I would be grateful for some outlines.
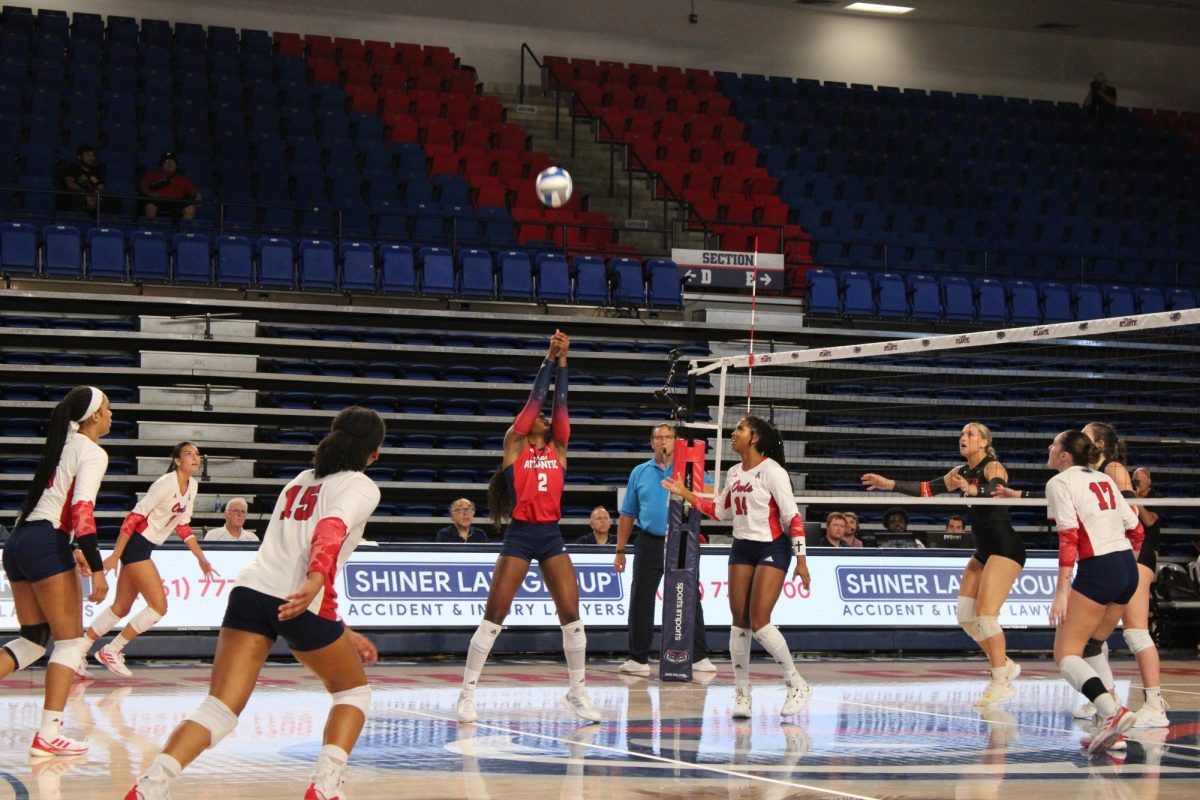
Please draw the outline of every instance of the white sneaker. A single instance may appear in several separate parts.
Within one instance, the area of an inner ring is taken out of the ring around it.
[[[140,777],[123,798],[125,800],[170,800],[169,789],[164,785],[144,777]]]
[[[57,756],[76,756],[87,752],[89,746],[86,741],[74,740],[60,732],[52,738],[43,738],[39,731],[35,736],[29,749],[29,755],[38,758]]]
[[[637,676],[648,677],[650,673],[650,668],[648,663],[638,662],[632,659],[627,659],[619,668],[618,672]]]
[[[1016,679],[1021,673],[1021,669],[1020,665],[1013,661],[1011,658],[1006,658],[1006,664],[1007,672],[1006,677],[1010,682]]]
[[[475,708],[473,692],[465,689],[460,692],[457,704],[457,718],[460,723],[471,723],[476,721],[478,716]]]
[[[804,709],[811,697],[812,689],[802,677],[795,675],[789,683],[785,702],[780,711],[780,715],[785,717],[794,716]]]
[[[1123,741],[1122,734],[1132,726],[1136,720],[1133,714],[1123,707],[1118,707],[1116,713],[1105,719],[1100,727],[1092,737],[1083,741],[1086,750],[1089,755],[1103,752],[1107,750],[1118,741]]]
[[[1015,694],[1015,688],[1010,681],[996,681],[994,680],[989,682],[982,695],[973,702],[974,707],[988,707],[996,705],[1011,697]]]
[[[1072,710],[1072,715],[1073,719],[1086,720],[1094,719],[1097,714],[1097,709],[1092,703],[1087,702]]]
[[[734,719],[749,719],[752,715],[752,706],[751,695],[749,687],[744,688],[738,687],[735,690],[735,700],[732,715]]]
[[[717,668],[708,657],[694,663],[692,667],[693,672],[717,672]]]
[[[1133,727],[1138,729],[1159,728],[1165,728],[1169,726],[1170,722],[1165,712],[1169,707],[1165,700],[1161,700],[1161,706],[1146,701],[1135,713],[1136,721]]]
[[[132,677],[133,673],[128,668],[125,663],[125,659],[123,651],[112,651],[107,645],[96,651],[94,658],[113,673],[119,676],[127,678]]]
[[[82,680],[87,680],[91,678],[88,668],[86,652],[81,658],[75,669],[75,677]]]
[[[584,687],[580,686],[569,690],[562,702],[583,719],[597,723],[602,721],[602,714]]]
[[[311,781],[303,800],[347,800],[342,792],[342,770],[326,769],[312,775]]]

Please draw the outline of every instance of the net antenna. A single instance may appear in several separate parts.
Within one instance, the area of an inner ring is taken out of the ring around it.
[[[972,415],[966,419],[1015,413],[1006,407],[1006,390],[1048,393],[1056,389],[1068,395],[1089,380],[1095,385],[1090,406],[1083,390],[1064,409],[1063,402],[1032,403],[1044,409],[1026,416],[1049,425],[1068,419],[1079,426],[1108,412],[1097,404],[1133,372],[1139,382],[1145,377],[1141,370],[1157,369],[1166,394],[1182,399],[1200,392],[1200,381],[1191,366],[1200,358],[1200,339],[1194,326],[1200,325],[1200,309],[1181,309],[1172,311],[933,336],[913,336],[893,340],[756,354],[753,350],[753,311],[750,351],[743,355],[691,359],[688,372],[690,382],[709,376],[716,384],[715,424],[694,423],[694,428],[714,430],[714,491],[721,491],[725,411],[746,390],[748,411],[752,409],[750,386],[751,372],[759,372],[758,404],[770,403],[778,427],[781,408],[790,408],[794,416],[785,418],[808,428],[805,415],[834,399],[857,404],[855,409],[886,424],[890,413],[906,407],[922,420],[947,419],[948,407]],[[819,387],[829,387],[849,369],[866,385],[837,397]],[[918,440],[934,434],[891,430],[886,434],[926,448],[924,458],[937,447]],[[916,388],[933,384],[934,398],[917,400],[894,389]],[[1194,343],[1186,347],[1165,342],[1162,334],[1177,335],[1170,328],[1185,330]],[[947,401],[950,392],[940,392],[943,381],[959,381],[958,400]],[[870,432],[848,420],[847,441]],[[1123,412],[1133,425],[1140,409],[1128,408]],[[918,360],[933,366],[924,370],[912,368]],[[804,443],[796,442],[797,451],[803,453]],[[1158,330],[1153,339],[1144,333]]]
[[[759,239],[757,234],[753,238],[753,265],[749,341],[747,380],[746,414],[750,415],[751,411],[753,376],[753,370],[755,355],[754,350],[756,326],[756,306],[758,279]]]

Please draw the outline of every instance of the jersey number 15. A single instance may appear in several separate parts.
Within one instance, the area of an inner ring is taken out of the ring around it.
[[[303,487],[298,485],[286,490],[286,501],[280,518],[285,520],[290,519],[301,521],[309,519],[315,511],[318,496],[322,485],[308,486],[297,505],[296,499]]]

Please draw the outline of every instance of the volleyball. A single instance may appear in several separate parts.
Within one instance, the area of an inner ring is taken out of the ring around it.
[[[554,166],[545,169],[539,173],[535,181],[535,189],[539,199],[546,206],[550,208],[560,208],[569,201],[573,190],[573,182],[569,173],[560,167]]]

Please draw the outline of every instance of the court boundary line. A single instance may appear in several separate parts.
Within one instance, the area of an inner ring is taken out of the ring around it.
[[[619,755],[667,764],[691,770],[705,771],[728,777],[751,780],[793,789],[800,789],[853,800],[883,800],[883,798],[868,796],[765,776],[731,770],[714,765],[694,763],[653,754],[641,753],[601,744],[588,744],[587,747]],[[397,713],[406,714],[458,725],[470,724],[474,726],[515,736],[527,736],[559,743],[568,746],[575,743],[565,738],[541,733],[513,729],[490,723],[462,723],[451,717],[418,710],[394,709]],[[604,723],[592,723],[599,725]]]

